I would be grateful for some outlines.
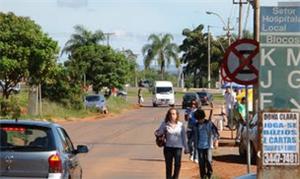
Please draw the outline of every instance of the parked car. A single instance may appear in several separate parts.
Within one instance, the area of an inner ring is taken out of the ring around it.
[[[211,93],[204,91],[200,91],[202,92],[197,92],[197,94],[199,97],[201,101],[202,105],[209,105],[213,100],[213,95]]]
[[[139,87],[150,88],[151,86],[151,82],[148,80],[140,80],[138,84]]]
[[[251,160],[254,162],[256,159],[256,154],[258,150],[258,128],[257,123],[258,125],[258,120],[257,113],[249,122],[249,132],[250,148]],[[239,145],[239,155],[243,157],[247,155],[247,135],[246,124],[243,128]]]
[[[196,100],[196,103],[197,101],[199,108],[201,105],[201,101],[198,95],[196,94],[198,93],[185,93],[183,97],[182,105],[182,109],[186,109],[188,106],[189,108],[192,100]]]
[[[105,115],[108,111],[106,103],[106,101],[105,97],[101,94],[96,94],[92,95],[87,95],[85,98],[85,106],[88,108],[95,108],[101,112],[105,113]]]
[[[21,87],[20,83],[18,83],[14,86],[9,88],[10,91],[10,89],[15,93],[19,93],[21,89]],[[0,91],[4,90],[2,88],[3,85],[4,87],[5,83],[5,82],[1,80],[0,81]]]
[[[88,147],[84,145],[78,145],[76,149],[75,149],[71,140],[64,128],[57,124],[48,122],[25,120],[0,120],[0,134],[1,138],[0,143],[0,178],[13,179],[29,178],[68,179],[81,179],[83,174],[77,154],[88,152]]]

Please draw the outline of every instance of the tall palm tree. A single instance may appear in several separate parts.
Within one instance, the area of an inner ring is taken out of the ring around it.
[[[95,45],[104,40],[105,38],[104,33],[100,30],[98,30],[94,32],[87,30],[84,26],[80,25],[76,25],[75,27],[74,25],[75,32],[76,33],[72,34],[70,39],[66,42],[65,46],[62,51],[62,55],[64,53],[68,54],[74,52],[74,50],[75,50],[83,46],[92,45],[94,44]]]
[[[157,62],[160,66],[161,79],[164,79],[164,75],[166,66],[169,66],[173,60],[175,64],[178,69],[180,62],[178,56],[179,49],[177,45],[174,43],[172,43],[173,37],[171,34],[161,34],[157,35],[155,34],[151,34],[147,40],[152,42],[151,43],[144,45],[142,49],[142,52],[144,56],[144,63],[145,69],[148,69],[153,61],[157,61]]]

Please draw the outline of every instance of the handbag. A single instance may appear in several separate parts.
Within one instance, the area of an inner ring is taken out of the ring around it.
[[[162,147],[165,146],[166,142],[166,136],[167,135],[163,134],[159,136],[156,135],[156,144],[158,147]]]

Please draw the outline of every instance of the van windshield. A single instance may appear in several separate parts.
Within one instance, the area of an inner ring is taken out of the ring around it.
[[[156,89],[156,93],[172,93],[172,87],[157,87]]]

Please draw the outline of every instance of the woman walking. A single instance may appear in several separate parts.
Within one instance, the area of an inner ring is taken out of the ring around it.
[[[187,144],[186,139],[186,135],[185,128],[182,122],[179,121],[179,112],[174,108],[170,108],[167,113],[165,119],[161,124],[158,130],[156,130],[155,135],[158,136],[165,135],[166,137],[166,142],[163,150],[164,150],[165,163],[166,167],[166,179],[178,179],[180,171],[181,163],[182,149],[184,149],[184,153],[187,154],[188,152]],[[174,172],[172,171],[173,165],[173,160],[174,162]]]

